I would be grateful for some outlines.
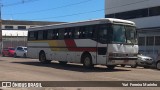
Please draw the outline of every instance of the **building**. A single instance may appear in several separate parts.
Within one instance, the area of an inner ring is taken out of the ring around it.
[[[37,21],[25,21],[9,20],[2,20],[2,27],[1,25],[2,31],[2,42],[0,50],[2,50],[2,48],[10,47],[23,46],[27,46],[27,39],[28,29],[31,27],[46,25],[61,23],[63,22],[53,22]]]
[[[108,18],[114,18],[125,19],[130,20],[135,22],[137,26],[137,28],[139,39],[139,47],[140,45],[139,51],[144,54],[150,56],[154,59],[156,59],[157,56],[160,51],[160,15],[160,0],[105,0],[105,17]]]

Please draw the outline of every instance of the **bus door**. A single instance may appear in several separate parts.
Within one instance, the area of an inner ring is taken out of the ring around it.
[[[107,45],[108,47],[107,42],[107,26],[105,25],[101,25],[98,31],[98,34],[97,38],[98,36],[97,42],[98,40],[97,45],[97,64],[106,64],[107,54]]]

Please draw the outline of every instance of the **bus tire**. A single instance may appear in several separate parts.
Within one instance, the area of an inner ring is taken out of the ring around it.
[[[88,68],[92,68],[93,67],[91,55],[87,54],[83,56],[82,57],[83,67]]]
[[[137,66],[137,63],[133,65],[131,65],[131,68],[137,68],[138,64]]]
[[[160,62],[159,60],[156,64],[156,67],[159,71],[160,69]]]
[[[122,64],[121,67],[125,67],[127,65]]]
[[[51,62],[51,60],[46,60],[46,57],[45,52],[41,51],[43,52],[40,52],[39,57],[39,61],[44,64],[52,63]]]
[[[107,69],[112,70],[114,69],[116,65],[107,65]]]

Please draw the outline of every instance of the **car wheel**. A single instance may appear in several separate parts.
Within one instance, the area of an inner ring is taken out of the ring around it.
[[[39,61],[44,64],[47,64],[52,62],[50,60],[46,60],[46,56],[44,52],[41,52],[39,55]]]
[[[14,54],[14,58],[17,58],[17,54],[15,52]]]
[[[2,53],[2,57],[5,57],[4,53]]]
[[[92,60],[92,59],[90,55],[86,55],[82,58],[83,60],[83,65],[85,68],[89,68],[93,67]]]
[[[156,65],[156,67],[159,71],[160,69],[160,61],[158,61]]]
[[[115,68],[115,65],[107,65],[107,69],[112,70]]]
[[[23,57],[26,58],[26,54],[24,53]]]

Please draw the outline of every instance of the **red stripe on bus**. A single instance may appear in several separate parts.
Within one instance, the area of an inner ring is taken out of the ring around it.
[[[72,39],[67,39],[69,40],[65,40],[66,47],[68,47],[68,50],[71,51],[83,51],[96,52],[97,51],[96,47],[77,47],[75,41]],[[74,49],[74,47],[75,47],[75,48]]]
[[[65,40],[66,47],[76,47],[76,43],[75,43],[74,39],[67,39],[69,40]],[[68,48],[69,51],[74,51],[74,48]]]

